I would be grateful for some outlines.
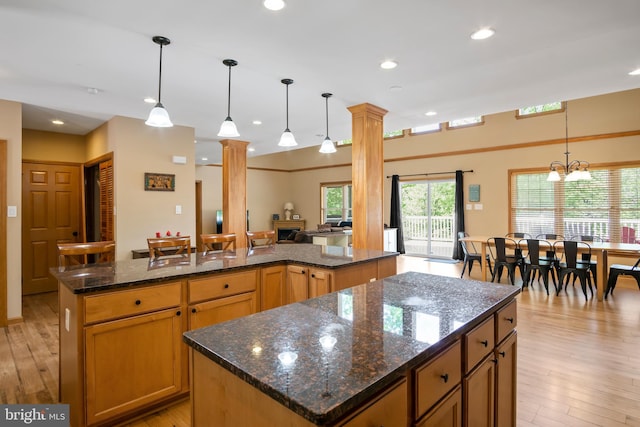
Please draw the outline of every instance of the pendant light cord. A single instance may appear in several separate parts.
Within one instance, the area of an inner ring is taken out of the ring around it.
[[[565,158],[566,172],[568,175],[569,171],[569,155],[570,153],[568,149],[568,101],[565,105]]]
[[[328,131],[328,97],[329,96],[325,97],[326,105],[326,133],[325,138],[329,138]]]
[[[288,121],[288,91],[289,85],[287,82],[286,87],[286,128],[287,132],[289,130]]]
[[[162,71],[162,58],[163,48],[163,44],[160,44],[160,51],[159,70],[159,79],[158,98],[158,103],[161,104],[161,91]]]
[[[230,101],[231,83],[231,65],[228,66],[229,71],[228,78],[228,112],[227,116],[229,119],[230,115]]]

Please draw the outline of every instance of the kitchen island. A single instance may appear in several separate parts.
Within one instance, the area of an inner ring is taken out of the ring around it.
[[[60,373],[60,402],[70,404],[71,426],[113,425],[187,396],[189,391],[188,347],[182,342],[182,332],[244,316],[396,274],[396,253],[337,247],[325,247],[309,244],[297,244],[228,252],[213,252],[178,255],[156,260],[137,259],[90,265],[54,268],[51,272],[59,281]]]
[[[358,425],[411,426],[494,426],[515,426],[516,326],[516,296],[520,289],[510,286],[409,272],[253,315],[184,333],[184,340],[189,345],[192,370],[191,397],[193,426],[353,426]]]

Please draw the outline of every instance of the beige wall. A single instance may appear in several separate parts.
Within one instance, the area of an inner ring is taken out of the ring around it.
[[[22,316],[21,303],[21,264],[22,260],[21,253],[21,236],[22,195],[21,191],[22,163],[22,108],[20,103],[0,100],[0,139],[7,140],[7,188],[1,190],[6,192],[7,206],[17,206],[17,217],[11,217],[7,218],[7,300],[7,315],[9,320],[18,319]],[[5,211],[0,214],[6,215]]]
[[[61,133],[24,129],[22,135],[23,140],[22,149],[22,160],[53,161],[79,163],[84,163],[86,159],[86,150],[85,137],[80,135],[73,135]]]

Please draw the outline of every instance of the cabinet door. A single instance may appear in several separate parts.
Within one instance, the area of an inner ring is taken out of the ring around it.
[[[429,412],[425,416],[421,421],[416,424],[416,427],[462,427],[462,393],[459,385],[451,394]]]
[[[333,278],[333,274],[329,271],[322,270],[316,269],[310,269],[309,286],[308,285],[309,293],[309,298],[312,298],[326,294],[331,292],[331,287]]]
[[[302,301],[308,299],[308,268],[294,265],[287,266],[287,303],[292,303]]]
[[[285,288],[286,280],[286,266],[274,266],[261,269],[260,300],[260,310],[266,310],[284,305],[286,300]]]
[[[189,309],[189,325],[190,329],[195,329],[256,313],[256,292],[248,292],[248,293],[222,298],[193,305]]]
[[[497,361],[496,368],[496,427],[508,427],[516,425],[516,396],[517,362],[517,336],[515,331],[507,340],[496,349],[496,357]]]
[[[182,320],[180,311],[176,308],[86,327],[85,331],[86,353],[85,351],[87,425],[103,421],[148,404],[181,392],[182,352],[181,344]]]
[[[407,385],[406,380],[403,380],[372,403],[367,406],[361,411],[344,423],[338,425],[341,427],[372,427],[387,426],[391,427],[407,425],[407,417],[408,413],[407,406]]]
[[[464,414],[464,427],[493,427],[494,413],[494,408],[495,363],[493,357],[493,352],[478,367],[463,380],[463,389],[464,407],[466,411]]]

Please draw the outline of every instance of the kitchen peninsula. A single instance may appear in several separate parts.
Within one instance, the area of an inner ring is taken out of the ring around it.
[[[396,274],[396,253],[306,244],[298,244],[239,250],[235,252],[212,252],[170,257],[156,260],[140,259],[50,269],[59,282],[60,402],[70,404],[71,427],[113,425],[187,396],[189,391],[188,347],[182,342],[182,334],[186,331],[329,293]]]
[[[409,272],[239,319],[184,333],[184,339],[189,345],[192,370],[191,398],[193,426],[342,426],[368,425],[405,426],[494,426],[515,426],[516,332],[516,287]]]

